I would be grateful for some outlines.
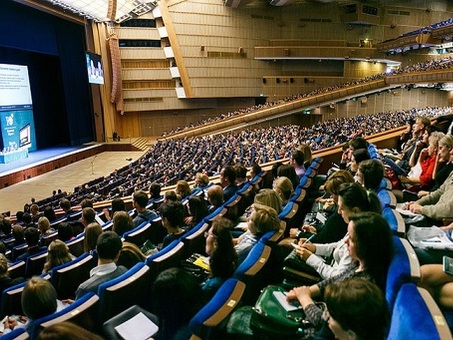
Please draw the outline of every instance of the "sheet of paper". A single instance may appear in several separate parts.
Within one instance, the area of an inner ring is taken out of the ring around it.
[[[143,340],[147,339],[155,334],[158,330],[158,326],[144,315],[141,311],[135,316],[127,321],[115,327],[115,329],[122,338],[126,340]]]
[[[283,292],[279,291],[274,291],[273,294],[274,296],[284,309],[289,312],[290,311],[301,309],[302,307],[297,301],[289,303],[286,299],[286,295]]]

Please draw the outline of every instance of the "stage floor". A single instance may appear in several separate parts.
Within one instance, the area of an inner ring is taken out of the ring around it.
[[[29,203],[32,197],[38,200],[48,197],[52,195],[52,191],[60,189],[68,192],[72,192],[76,186],[86,183],[96,178],[108,175],[114,171],[130,163],[129,159],[136,160],[146,152],[142,151],[116,151],[114,152],[104,152],[71,164],[39,176],[33,177],[25,181],[0,189],[0,212],[9,211],[14,215],[18,210],[22,210],[25,203]],[[30,154],[32,156],[12,164],[0,164],[0,177],[10,172],[14,172],[22,168],[28,168],[34,165],[67,155],[68,153],[77,152],[84,148],[93,147],[93,144],[82,146],[78,148],[54,148],[37,151]]]
[[[27,158],[18,160],[17,161],[5,164],[0,164],[0,177],[12,172],[20,171],[20,170],[29,168],[40,163],[47,162],[51,160],[70,153],[75,152],[87,147],[91,147],[92,146],[83,145],[78,147],[56,147],[39,150],[29,153]]]

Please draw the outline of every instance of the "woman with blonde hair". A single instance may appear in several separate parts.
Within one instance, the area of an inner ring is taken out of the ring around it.
[[[181,200],[190,195],[191,194],[191,190],[189,185],[187,181],[183,180],[179,180],[176,185],[175,190],[176,194],[177,194],[179,199]]]
[[[43,273],[46,273],[50,271],[55,267],[70,261],[75,258],[69,251],[68,247],[63,241],[56,239],[49,244],[48,251],[47,261],[44,265]]]
[[[90,253],[94,250],[96,249],[97,240],[99,236],[100,235],[101,235],[103,231],[99,224],[97,223],[90,223],[85,229],[84,243],[83,244],[84,248],[84,252]]]
[[[275,179],[273,183],[273,189],[277,194],[281,200],[282,202],[282,206],[284,207],[288,202],[294,191],[294,188],[291,181],[287,178],[287,177],[283,176]]]

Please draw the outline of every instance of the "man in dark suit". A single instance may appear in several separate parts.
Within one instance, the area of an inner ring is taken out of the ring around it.
[[[236,192],[238,188],[235,182],[236,180],[236,172],[234,167],[232,166],[227,166],[221,170],[220,175],[220,183],[223,188],[224,197],[224,201],[226,201],[232,197]]]
[[[84,282],[80,284],[76,292],[76,300],[80,298],[89,292],[97,293],[98,288],[101,284],[117,277],[126,272],[127,268],[123,266],[118,266],[116,265],[122,246],[122,242],[119,236],[114,231],[106,231],[99,236],[97,243],[96,249],[98,256],[98,266],[94,268],[90,271],[90,278]]]

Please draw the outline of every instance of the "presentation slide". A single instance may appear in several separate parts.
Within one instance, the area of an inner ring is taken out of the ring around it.
[[[7,158],[13,160],[23,158],[28,155],[28,151],[32,151],[36,150],[36,142],[31,93],[27,66],[18,65],[0,64],[0,113],[1,143],[0,154],[4,154],[15,155]]]

